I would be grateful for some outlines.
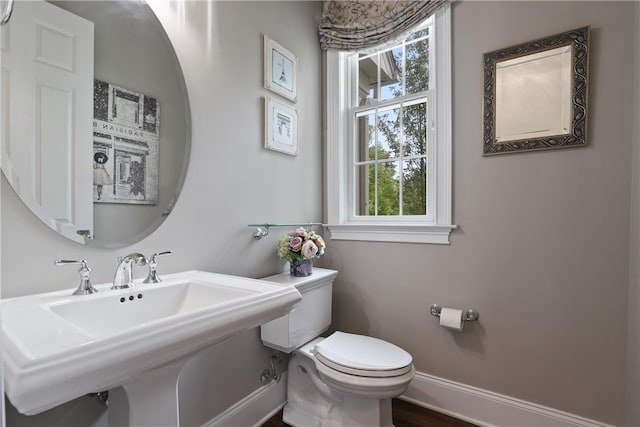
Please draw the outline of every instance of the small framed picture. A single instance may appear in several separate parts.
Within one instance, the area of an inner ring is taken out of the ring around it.
[[[273,40],[268,36],[264,34],[264,87],[294,102],[297,102],[297,88],[298,84],[297,79],[298,58],[291,52]]]
[[[296,156],[298,151],[297,124],[298,118],[296,110],[269,97],[265,97],[265,148],[295,156]]]

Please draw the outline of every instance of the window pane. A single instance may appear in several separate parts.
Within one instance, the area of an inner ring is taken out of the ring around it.
[[[376,214],[380,216],[399,215],[399,162],[385,162],[377,164],[377,181],[375,181],[377,185],[377,210]]]
[[[356,156],[357,161],[360,162],[371,160],[375,160],[375,148],[376,144],[375,123],[375,114],[372,113],[364,116],[358,117],[357,122],[357,129],[356,131],[358,144],[356,148],[357,151]]]
[[[358,104],[361,105],[365,105],[372,102],[376,98],[378,77],[378,54],[370,56],[361,56],[358,62],[358,83],[360,100]]]
[[[422,40],[406,45],[405,76],[406,94],[412,94],[427,90],[429,87],[429,39],[422,39]]]
[[[400,125],[400,109],[398,108],[379,112],[378,129],[378,139],[379,143],[378,154],[378,159],[386,159],[399,157],[400,149],[400,144],[399,140],[400,130],[399,123]]]
[[[402,87],[403,53],[403,47],[400,46],[390,50],[380,53],[379,59],[380,81],[380,100],[384,100],[399,97],[404,95]]]
[[[367,216],[382,215],[380,216],[399,215],[399,173],[398,175],[399,162],[385,162],[375,164],[358,166],[356,170],[356,215]]]
[[[431,135],[429,131],[427,95],[423,93],[429,90],[429,68],[430,28],[424,27],[410,35],[398,45],[376,53],[359,54],[357,60],[358,95],[355,122],[356,142],[354,146],[355,197],[354,215],[371,216],[426,215],[428,211],[427,200],[427,138]]]
[[[356,187],[355,214],[357,215],[364,216],[375,215],[375,164],[370,165],[362,165],[356,167]]]
[[[403,176],[403,215],[425,215],[427,204],[427,163],[426,158],[416,159],[404,161]]]
[[[416,31],[408,36],[406,40],[409,41],[420,39],[428,36],[429,32],[429,28],[424,28],[424,29]]]
[[[403,108],[404,115],[403,120],[403,133],[404,137],[403,146],[403,155],[406,157],[426,154],[427,140],[427,106],[426,101],[418,104],[410,105]]]

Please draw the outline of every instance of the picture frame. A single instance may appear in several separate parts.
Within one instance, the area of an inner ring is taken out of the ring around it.
[[[113,203],[135,205],[159,205],[159,161],[160,139],[160,101],[155,97],[94,78],[93,153],[93,203],[98,204]]]
[[[298,57],[268,36],[264,34],[264,87],[269,90],[290,100],[295,103],[297,102],[298,84]]]
[[[265,97],[265,148],[271,150],[294,156],[298,154],[298,119],[297,110],[270,97]]]
[[[586,26],[484,54],[483,145],[483,155],[487,156],[532,151],[587,146],[589,43],[589,27]]]

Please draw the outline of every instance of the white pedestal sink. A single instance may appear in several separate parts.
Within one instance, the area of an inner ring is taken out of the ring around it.
[[[69,290],[2,300],[3,357],[5,372],[5,392],[12,404],[23,414],[33,415],[91,392],[117,389],[110,397],[110,425],[140,426],[179,425],[177,383],[180,371],[188,357],[240,331],[260,325],[287,313],[301,298],[295,287],[280,287],[265,281],[197,271],[162,276],[164,282],[157,284],[136,283],[133,289],[110,290],[110,284],[98,285],[99,294],[72,296]]]

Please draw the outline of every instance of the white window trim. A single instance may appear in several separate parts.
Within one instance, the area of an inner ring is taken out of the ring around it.
[[[325,58],[325,114],[326,144],[325,193],[327,226],[331,239],[341,240],[449,244],[449,237],[452,230],[458,227],[452,224],[452,159],[451,128],[451,28],[450,5],[446,4],[436,12],[435,39],[436,46],[447,46],[446,50],[436,48],[435,75],[436,82],[435,139],[435,198],[436,202],[434,220],[416,222],[415,217],[411,217],[411,222],[395,217],[393,222],[370,217],[356,221],[351,218],[348,211],[349,160],[350,139],[345,91],[338,88],[348,87],[353,82],[342,72],[346,56],[335,51],[327,51]]]

